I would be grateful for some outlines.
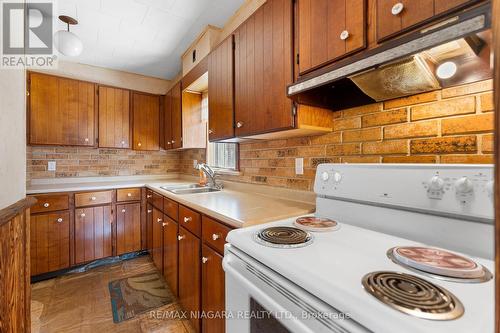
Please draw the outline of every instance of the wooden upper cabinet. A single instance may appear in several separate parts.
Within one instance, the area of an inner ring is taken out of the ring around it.
[[[156,95],[134,92],[132,98],[133,120],[133,149],[138,150],[160,150],[160,133],[159,129],[160,115],[160,97]]]
[[[171,145],[173,149],[182,148],[182,91],[181,82],[179,82],[171,89],[171,103],[172,101],[171,110],[171,130],[172,136]]]
[[[172,90],[170,90],[164,97],[164,104],[163,102],[164,110],[164,137],[165,135],[164,142],[164,149],[168,150],[173,148],[172,142],[173,138],[172,127]]]
[[[298,38],[298,53],[297,58],[299,65],[299,72],[302,73],[329,63],[337,59],[362,49],[366,46],[366,0],[298,0],[297,16],[298,22],[297,28]]]
[[[208,68],[209,74],[208,79],[209,101],[209,114],[208,133],[210,142],[234,137],[234,64],[233,35],[225,40],[214,50],[210,53],[208,61]]]
[[[268,0],[234,32],[235,44],[235,121],[236,127],[235,132],[238,137],[292,128],[294,127],[294,119],[291,100],[286,97],[286,87],[293,81],[292,44],[292,1],[286,0]]]
[[[64,145],[87,146],[95,146],[96,96],[96,86],[91,83],[36,73],[29,73],[29,90],[30,94],[29,105],[29,144],[36,145]]]
[[[459,7],[470,3],[479,2],[479,0],[434,0],[434,7],[435,13],[436,15],[447,11],[451,9]]]
[[[109,87],[99,86],[99,147],[112,148],[130,148],[131,129],[130,122],[130,91],[122,89]]]

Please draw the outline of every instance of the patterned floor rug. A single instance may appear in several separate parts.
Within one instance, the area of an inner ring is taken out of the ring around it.
[[[117,323],[130,319],[137,315],[168,304],[172,303],[175,299],[168,287],[167,287],[163,278],[157,273],[150,273],[148,274],[143,274],[109,282],[109,289],[114,322]]]

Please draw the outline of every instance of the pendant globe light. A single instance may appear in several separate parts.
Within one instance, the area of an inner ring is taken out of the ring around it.
[[[58,17],[62,21],[67,24],[67,30],[63,30],[57,31],[54,36],[55,46],[59,52],[66,56],[74,57],[79,56],[82,52],[83,48],[83,44],[79,37],[70,31],[70,25],[74,25],[78,24],[78,20],[68,16],[62,15]]]

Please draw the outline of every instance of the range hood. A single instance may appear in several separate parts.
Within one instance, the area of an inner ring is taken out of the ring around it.
[[[491,42],[491,4],[486,4],[442,21],[432,26],[386,43],[382,46],[362,53],[300,77],[295,83],[287,87],[288,97],[300,104],[338,110],[406,96],[486,79],[492,77],[490,48]]]

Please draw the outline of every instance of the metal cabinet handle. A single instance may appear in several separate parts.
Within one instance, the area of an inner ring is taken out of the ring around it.
[[[46,208],[47,208],[51,205],[49,203],[45,203],[42,205]]]
[[[184,235],[180,236],[182,235],[178,235],[178,239],[179,241],[183,240],[186,236]]]
[[[132,196],[132,193],[127,193],[127,196],[130,197]]]
[[[124,145],[125,145],[125,141],[121,141],[121,144]]]
[[[174,140],[172,140],[171,143],[173,144],[177,141]]]
[[[84,140],[85,142],[89,142],[89,138],[85,138]]]
[[[166,143],[169,145],[172,143],[169,141]]]
[[[139,142],[137,145],[139,146],[137,147],[141,147],[142,145],[143,144]]]
[[[91,196],[91,200],[94,201],[97,199],[94,195],[92,198]]]
[[[208,258],[206,257],[202,257],[202,263],[205,264],[208,260]]]
[[[157,222],[159,223],[163,221],[162,220],[161,218],[157,218]]]
[[[217,240],[222,236],[219,234],[214,234],[216,233],[212,234],[212,238],[215,242]]]
[[[400,14],[403,10],[404,8],[404,4],[400,2],[397,2],[391,9],[391,11],[392,15],[396,16]]]
[[[152,210],[148,209],[147,212],[149,214],[153,213],[152,212]]]
[[[168,225],[168,223],[164,222],[163,224],[162,222],[162,227],[164,227]]]
[[[239,128],[243,127],[244,123],[240,121],[236,123],[236,127]]]
[[[62,223],[63,221],[63,219],[62,218],[58,218],[57,221],[58,223]]]
[[[121,212],[124,213],[127,211],[124,209],[122,209]]]
[[[148,200],[150,198],[152,198],[152,195],[147,195]]]
[[[208,132],[209,134],[213,134],[213,130],[211,129],[209,129]]]
[[[184,217],[184,222],[186,223],[192,221],[192,217]]]
[[[346,40],[348,39],[350,35],[348,31],[346,30],[345,30],[341,32],[340,37],[341,40]]]
[[[83,213],[80,215],[82,218],[86,216],[86,215],[87,214]]]

